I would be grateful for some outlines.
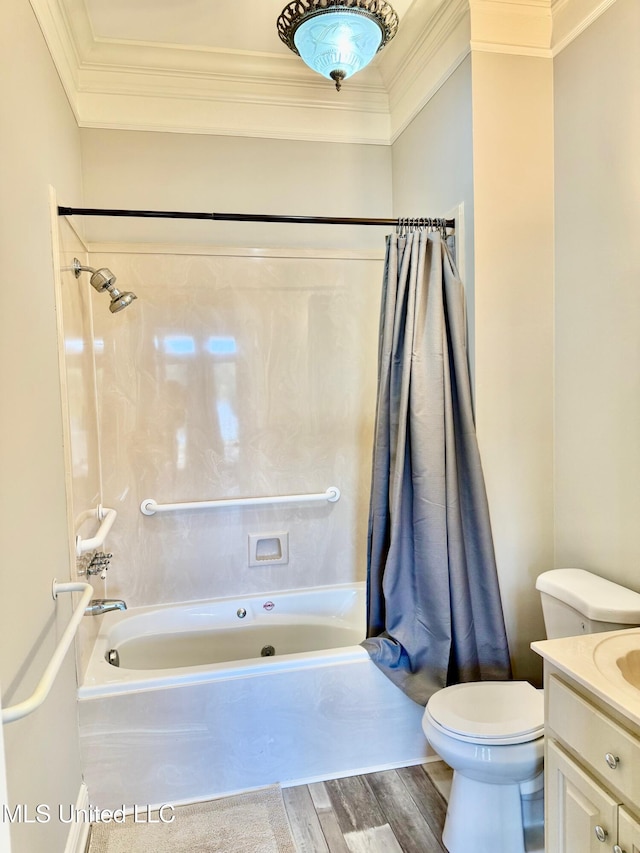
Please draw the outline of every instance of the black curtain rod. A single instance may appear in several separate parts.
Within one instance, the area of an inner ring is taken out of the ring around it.
[[[455,220],[448,220],[433,218],[415,218],[393,219],[307,216],[290,216],[263,214],[249,214],[138,210],[85,208],[58,206],[58,214],[62,216],[81,215],[94,216],[155,218],[176,219],[201,219],[219,221],[258,222],[308,224],[387,226],[413,225],[418,226],[422,224],[451,228],[455,228]]]

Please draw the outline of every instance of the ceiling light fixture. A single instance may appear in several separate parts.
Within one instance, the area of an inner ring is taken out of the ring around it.
[[[277,21],[277,28],[281,40],[313,70],[334,82],[339,92],[343,81],[367,65],[373,58],[396,34],[398,27],[398,16],[386,0],[293,0],[284,8]]]

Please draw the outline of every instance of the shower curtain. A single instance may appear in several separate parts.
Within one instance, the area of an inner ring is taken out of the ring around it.
[[[449,250],[441,234],[416,229],[405,236],[389,235],[387,242],[380,328],[378,389],[368,543],[368,638],[362,643],[377,666],[415,701],[424,705],[433,692],[449,684],[473,680],[509,679],[511,671],[485,490],[475,432],[467,357],[464,293]]]

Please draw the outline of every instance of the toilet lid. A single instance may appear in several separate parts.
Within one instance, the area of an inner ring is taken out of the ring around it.
[[[454,685],[443,689],[432,695],[427,704],[427,709],[432,719],[444,729],[466,738],[510,742],[529,740],[542,735],[544,730],[544,708],[543,691],[535,688],[527,682],[517,681],[500,681],[496,682],[476,682]]]

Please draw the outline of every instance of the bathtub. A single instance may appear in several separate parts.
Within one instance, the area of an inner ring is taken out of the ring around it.
[[[79,692],[79,717],[82,764],[91,803],[101,809],[198,801],[276,783],[286,786],[417,763],[427,759],[427,744],[421,729],[422,708],[409,699],[378,670],[359,643],[364,638],[365,586],[359,584],[120,611],[105,614]],[[117,653],[118,667],[107,661]]]

